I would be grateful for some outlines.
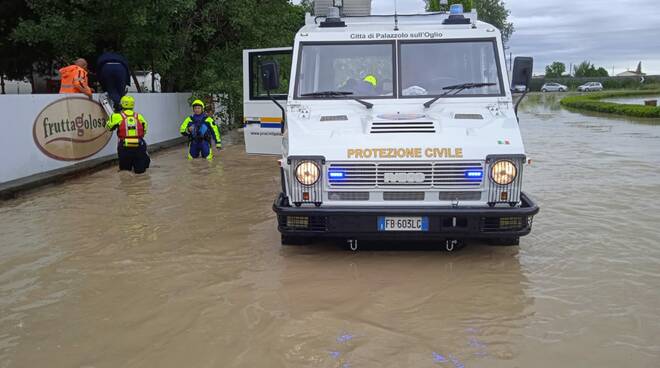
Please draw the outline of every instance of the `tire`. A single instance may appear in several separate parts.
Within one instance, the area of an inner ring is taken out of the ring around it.
[[[491,246],[518,246],[520,238],[518,237],[511,237],[509,238],[497,238],[489,239],[487,243]]]
[[[566,90],[562,88],[561,89],[560,87],[559,92],[566,92]]]
[[[543,92],[547,92],[547,89],[542,89],[541,91]]]
[[[306,245],[311,243],[311,239],[306,237],[295,236],[285,235],[281,235],[281,245],[284,246],[289,246]]]

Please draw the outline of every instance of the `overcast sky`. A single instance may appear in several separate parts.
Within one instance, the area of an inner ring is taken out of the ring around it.
[[[570,63],[577,64],[584,60],[589,60],[598,67],[603,66],[610,74],[614,68],[615,74],[630,69],[635,69],[638,62],[642,61],[643,72],[650,74],[660,74],[660,0],[624,0],[618,1],[590,0],[504,0],[511,13],[509,20],[514,23],[515,31],[509,42],[510,51],[515,55],[535,57],[535,73],[543,73],[545,66],[555,61],[565,62],[568,70]],[[412,13],[424,11],[424,0],[398,0],[398,8],[400,13]],[[394,0],[373,0],[373,13],[392,13],[394,6]]]

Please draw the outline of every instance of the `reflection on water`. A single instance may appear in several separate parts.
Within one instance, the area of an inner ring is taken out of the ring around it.
[[[0,248],[0,367],[401,367],[656,367],[660,361],[660,255],[657,225],[660,221],[660,127],[568,112],[559,107],[560,94],[532,95],[521,107],[521,126],[532,165],[525,170],[525,187],[542,206],[531,235],[522,239],[520,247],[490,247],[475,243],[454,254],[404,243],[353,253],[331,242],[308,247],[280,247],[271,205],[278,188],[279,175],[275,159],[245,156],[240,141],[224,150],[215,162],[186,161],[183,147],[156,154],[149,174],[140,176],[108,169],[1,204],[2,241]]]

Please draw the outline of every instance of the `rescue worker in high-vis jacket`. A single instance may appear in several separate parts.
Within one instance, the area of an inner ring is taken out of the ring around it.
[[[59,69],[61,80],[60,79],[61,84],[59,93],[83,93],[91,98],[93,91],[89,86],[88,81],[87,62],[85,59],[79,58],[72,65]]]
[[[189,138],[189,144],[188,159],[191,160],[200,156],[210,161],[213,159],[212,142],[214,140],[217,149],[221,149],[221,139],[219,130],[212,117],[208,116],[204,113],[204,103],[200,100],[196,100],[191,104],[193,111],[193,115],[186,117],[180,127],[180,133]]]
[[[106,129],[111,131],[117,129],[117,135],[119,139],[117,150],[119,159],[119,166],[120,170],[132,170],[137,174],[144,173],[150,164],[150,159],[147,153],[147,146],[144,138],[147,132],[148,124],[144,117],[140,114],[134,111],[135,102],[133,96],[125,95],[120,99],[121,112],[112,114],[106,125]]]

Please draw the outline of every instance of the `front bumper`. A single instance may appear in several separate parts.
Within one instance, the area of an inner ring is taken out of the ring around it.
[[[278,229],[283,235],[291,236],[323,238],[364,239],[456,239],[460,240],[475,239],[509,238],[527,235],[531,231],[533,216],[539,212],[539,208],[525,193],[521,194],[521,207],[434,207],[403,207],[399,208],[361,207],[290,207],[282,192],[272,206],[278,217]],[[401,231],[378,231],[377,221],[379,216],[423,216],[429,219],[428,231],[421,232]]]

